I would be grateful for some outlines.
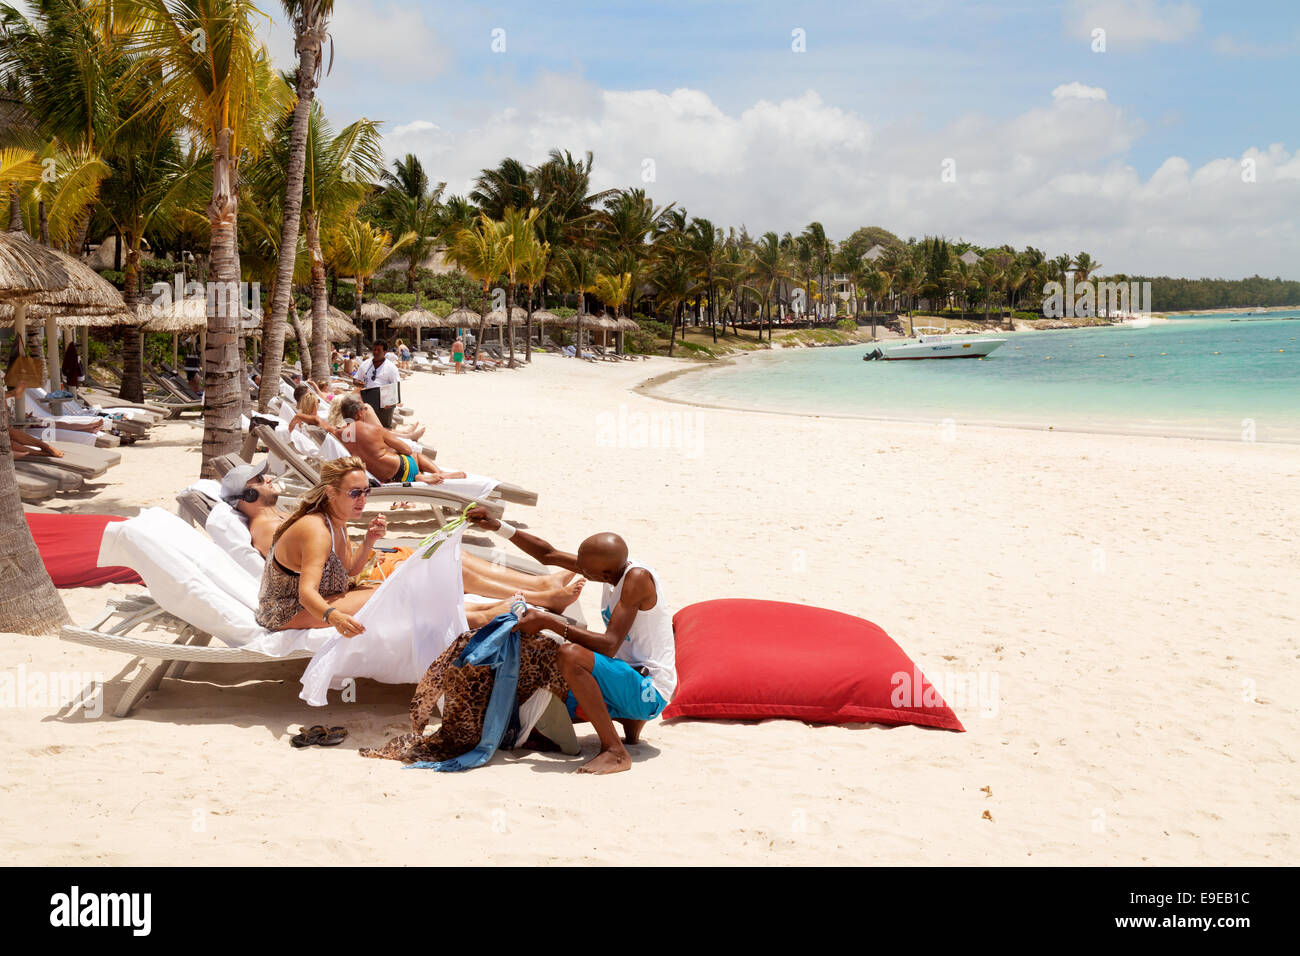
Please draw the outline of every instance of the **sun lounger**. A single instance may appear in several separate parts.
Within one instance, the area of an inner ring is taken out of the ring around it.
[[[55,464],[61,468],[72,471],[86,478],[97,478],[121,462],[121,452],[79,444],[56,441],[48,443],[64,453],[62,458],[46,458],[41,460]]]
[[[76,491],[82,488],[83,478],[75,472],[50,466],[49,462],[58,460],[42,456],[25,456],[14,461],[15,473],[48,480],[54,483],[57,491]]]
[[[425,504],[436,510],[439,520],[445,521],[452,512],[458,513],[468,504],[476,500],[440,486],[420,483],[392,483],[372,488],[369,501],[405,501]],[[310,487],[319,481],[319,460],[314,461],[300,452],[278,432],[264,426],[258,426],[254,431],[271,454],[286,465],[286,477],[295,478],[303,487]],[[497,518],[504,512],[504,507],[489,497],[478,503]]]
[[[455,572],[442,560],[421,561],[401,567],[408,578],[399,590],[391,589],[402,574],[394,574],[358,615],[368,626],[366,647],[360,642],[340,649],[337,631],[321,628],[270,632],[258,626],[254,618],[259,582],[201,533],[162,509],[149,508],[133,519],[108,526],[101,546],[99,564],[129,566],[145,580],[150,595],[111,602],[105,616],[92,627],[63,627],[60,639],[142,657],[143,667],[115,708],[116,716],[126,716],[147,693],[157,688],[166,676],[180,676],[187,662],[220,663],[268,662],[315,657],[333,648],[328,659],[316,661],[318,676],[328,684],[345,677],[367,677],[394,683],[414,682],[455,637],[466,630],[461,589],[442,579]],[[437,614],[403,615],[403,602],[410,601],[411,588],[420,594],[446,592],[449,601]],[[146,623],[178,634],[175,643],[128,636],[130,631]],[[104,627],[114,616],[122,619],[110,629]],[[228,646],[207,646],[216,637]],[[313,692],[322,696],[324,689],[318,680]]]
[[[145,413],[152,417],[154,423],[170,418],[170,409],[161,404],[147,401],[138,403],[121,399],[109,390],[88,386],[73,389],[73,393],[85,404],[91,406],[99,406],[106,410],[119,409],[129,409]]]
[[[58,483],[51,479],[15,468],[15,477],[18,488],[20,500],[25,503],[34,503],[46,500],[54,496],[58,491]]]

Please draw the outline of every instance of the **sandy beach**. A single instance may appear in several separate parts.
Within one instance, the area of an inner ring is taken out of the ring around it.
[[[651,723],[631,773],[593,779],[568,772],[595,752],[595,735],[583,724],[584,759],[545,754],[497,755],[489,766],[463,774],[433,774],[355,753],[405,729],[410,688],[361,682],[357,702],[310,710],[297,699],[302,662],[264,668],[192,667],[183,681],[168,681],[127,720],[108,716],[133,671],[126,657],[45,638],[0,634],[0,673],[103,675],[107,706],[98,719],[45,702],[1,707],[0,854],[18,864],[901,864],[1287,864],[1300,849],[1295,743],[1300,730],[1293,689],[1300,676],[1295,582],[1300,571],[1300,447],[805,417],[682,406],[634,390],[637,384],[689,364],[671,359],[595,365],[541,355],[525,370],[461,376],[416,374],[403,387],[444,467],[464,467],[538,489],[540,505],[506,512],[564,548],[597,530],[616,530],[659,573],[674,607],[719,597],[759,597],[818,605],[862,616],[882,626],[940,688],[982,686],[978,699],[949,696],[968,733],[873,725],[811,726],[795,721]],[[54,509],[130,515],[148,505],[174,509],[173,495],[198,475],[201,425],[191,420],[158,428],[85,496],[51,502]],[[293,750],[287,740],[303,722],[346,725],[351,734],[340,748]],[[139,589],[115,585],[61,592],[75,622],[93,623],[109,596]],[[598,616],[597,587],[582,597],[589,620]]]

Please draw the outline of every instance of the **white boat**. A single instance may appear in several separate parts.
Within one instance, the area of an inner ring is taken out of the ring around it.
[[[918,327],[916,341],[906,341],[894,344],[882,344],[864,354],[864,360],[880,359],[885,361],[933,359],[983,358],[1005,343],[1006,339],[981,336],[955,335],[945,335],[946,329],[934,327]]]

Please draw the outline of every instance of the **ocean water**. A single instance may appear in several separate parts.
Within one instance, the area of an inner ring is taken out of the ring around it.
[[[1300,310],[1264,314],[1242,313],[1183,317],[1143,328],[1117,327],[999,334],[1008,341],[983,360],[863,362],[867,346],[781,350],[748,356],[732,365],[682,375],[656,390],[665,397],[728,407],[859,417],[1189,437],[1300,443],[1300,314]]]

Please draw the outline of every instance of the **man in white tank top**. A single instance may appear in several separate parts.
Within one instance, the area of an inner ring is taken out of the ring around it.
[[[559,652],[561,669],[571,690],[568,705],[571,717],[590,720],[600,739],[601,751],[578,772],[604,774],[630,770],[632,762],[624,744],[636,744],[644,724],[660,714],[676,688],[675,651],[671,609],[663,596],[655,570],[629,558],[626,542],[613,532],[590,536],[582,542],[576,555],[555,550],[550,543],[489,516],[485,510],[476,508],[467,513],[471,521],[485,530],[498,532],[540,563],[573,571],[603,584],[602,613],[606,628],[603,634],[577,626],[558,615],[530,607],[519,622],[519,630],[532,635],[547,629],[566,639]],[[613,724],[616,719],[623,725],[625,736],[621,741]]]

